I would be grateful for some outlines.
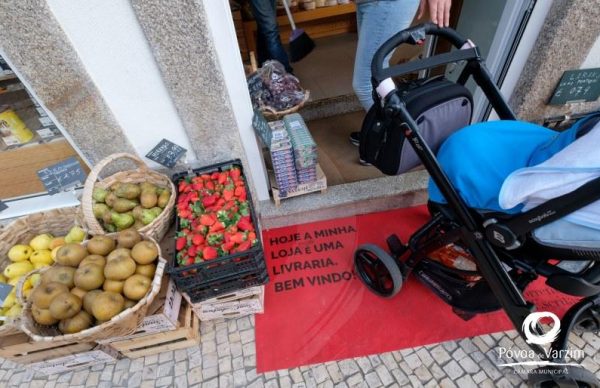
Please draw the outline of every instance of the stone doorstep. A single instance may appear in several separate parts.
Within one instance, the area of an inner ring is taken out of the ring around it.
[[[266,200],[259,203],[259,214],[262,229],[267,229],[303,223],[311,222],[407,207],[425,204],[427,200],[427,191],[428,175],[425,170],[419,170],[396,176],[392,176],[345,184],[328,187],[326,192],[322,194],[318,192],[282,200],[278,208],[272,200]]]

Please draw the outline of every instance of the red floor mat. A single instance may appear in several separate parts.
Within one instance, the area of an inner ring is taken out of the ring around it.
[[[404,241],[417,228],[427,220],[427,211],[423,206],[358,216],[268,230],[263,233],[266,259],[271,282],[266,286],[265,313],[256,315],[257,371],[262,372],[379,353],[511,329],[511,325],[503,312],[480,315],[467,322],[454,315],[449,307],[416,280],[410,279],[393,299],[384,299],[371,294],[352,273],[352,259],[355,248],[360,244],[370,242],[384,247],[385,237],[394,232]],[[553,311],[561,316],[574,299],[555,292],[539,282],[527,289],[530,299],[538,303],[538,311]]]

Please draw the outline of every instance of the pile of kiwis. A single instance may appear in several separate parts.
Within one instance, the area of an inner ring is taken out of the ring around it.
[[[58,329],[64,334],[76,333],[107,321],[124,310],[133,306],[149,292],[156,269],[159,252],[154,242],[143,240],[142,236],[134,229],[128,229],[117,233],[116,239],[110,236],[95,236],[87,241],[87,245],[76,243],[66,244],[57,251],[55,264],[41,275],[40,282],[32,292],[30,298],[32,302],[31,310],[33,318],[40,325],[49,326],[58,324]]]
[[[126,183],[118,182],[113,184],[107,189],[103,188],[99,186],[95,186],[92,194],[93,204],[93,212],[95,217],[107,232],[115,232],[130,228],[138,230],[151,223],[160,215],[169,202],[171,193],[169,189],[148,182],[136,183]]]

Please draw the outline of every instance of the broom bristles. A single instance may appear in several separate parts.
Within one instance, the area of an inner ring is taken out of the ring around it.
[[[314,48],[315,44],[313,40],[301,29],[294,29],[291,34],[289,43],[290,53],[290,58],[291,62],[295,62],[299,61],[309,54]]]

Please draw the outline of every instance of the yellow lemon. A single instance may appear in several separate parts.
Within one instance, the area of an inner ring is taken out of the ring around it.
[[[14,304],[6,313],[5,317],[15,318],[20,316],[22,311],[22,309],[21,305],[17,304]]]
[[[33,264],[34,269],[38,269],[48,267],[50,266],[50,264],[40,263],[35,263],[37,264]]]
[[[41,277],[41,274],[34,274],[30,276],[31,283],[34,287],[38,285],[40,281]]]
[[[53,238],[53,236],[47,233],[45,234],[41,234],[37,236],[36,236],[29,242],[29,246],[31,246],[35,251],[42,250],[48,250],[51,242]]]
[[[60,246],[56,246],[58,247],[53,248],[51,252],[51,259],[54,261],[56,261],[56,258],[58,250],[62,247]]]
[[[30,262],[35,265],[38,264],[46,264],[48,265],[53,263],[53,261],[50,250],[45,249],[43,250],[38,250],[34,251],[32,255],[30,257]]]
[[[11,291],[5,299],[2,305],[2,308],[7,309],[12,307],[16,302],[16,297],[15,293]]]
[[[27,245],[18,244],[10,248],[8,255],[9,259],[14,262],[20,262],[26,260],[30,257],[33,252],[33,249]]]
[[[9,265],[5,268],[4,273],[5,276],[11,279],[20,277],[33,270],[34,268],[32,264],[28,261],[19,261],[21,262],[16,262]]]

